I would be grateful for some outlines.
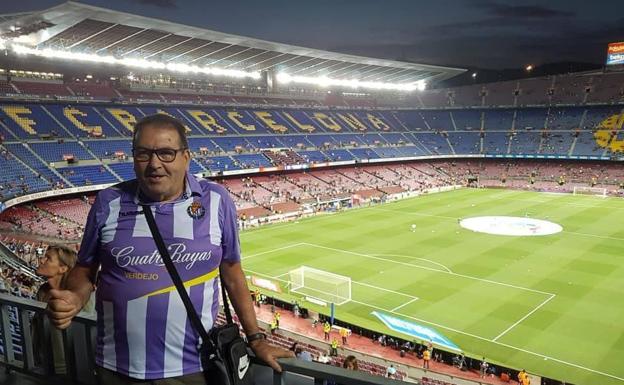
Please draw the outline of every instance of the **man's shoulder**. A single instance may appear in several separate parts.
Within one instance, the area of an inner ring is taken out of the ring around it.
[[[135,196],[137,189],[137,183],[136,179],[124,181],[104,189],[100,191],[97,195],[98,200],[102,202],[108,202],[118,198],[122,196]]]
[[[197,177],[193,176],[198,183],[201,189],[203,194],[210,194],[212,191],[222,196],[229,196],[229,192],[225,187],[220,184],[205,178]]]

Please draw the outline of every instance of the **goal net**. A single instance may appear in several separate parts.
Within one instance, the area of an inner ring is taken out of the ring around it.
[[[289,271],[291,291],[303,295],[317,299],[326,302],[341,305],[351,300],[351,279],[352,278],[305,266]]]
[[[605,198],[607,195],[607,189],[605,188],[588,187],[580,186],[575,186],[573,190],[573,195],[590,195],[599,196]]]

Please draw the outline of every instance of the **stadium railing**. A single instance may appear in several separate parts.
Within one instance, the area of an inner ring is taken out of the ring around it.
[[[0,366],[4,366],[8,370],[13,370],[38,379],[50,379],[54,374],[54,364],[53,349],[50,343],[44,344],[44,362],[36,366],[31,326],[31,319],[45,314],[45,303],[21,298],[6,294],[0,294],[0,332],[2,353],[0,357]],[[345,385],[394,385],[405,384],[405,382],[322,364],[294,359],[280,359],[279,362],[283,370],[280,374],[255,359],[257,369],[254,374],[256,384],[291,385],[309,384],[321,385],[328,381]],[[94,372],[94,361],[96,332],[95,315],[81,313],[73,319],[71,326],[62,333],[63,344],[67,373],[59,376],[63,384],[97,384]],[[46,341],[50,341],[51,325],[48,319],[44,316],[42,335]],[[22,336],[21,341],[15,342],[10,333],[17,328]],[[17,324],[11,322],[11,308],[15,309]],[[21,350],[15,344],[20,344]]]

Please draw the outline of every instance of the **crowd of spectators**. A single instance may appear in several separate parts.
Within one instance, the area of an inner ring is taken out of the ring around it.
[[[6,230],[19,233],[33,234],[48,237],[52,237],[61,240],[79,240],[82,236],[84,224],[79,224],[67,218],[50,211],[44,210],[32,204],[20,205],[22,206],[13,207],[0,214],[0,229]]]
[[[10,294],[24,298],[35,299],[37,290],[41,283],[30,275],[16,269],[10,266],[4,261],[0,261],[0,293]]]

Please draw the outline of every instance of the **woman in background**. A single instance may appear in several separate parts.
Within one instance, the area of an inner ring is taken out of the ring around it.
[[[39,288],[36,297],[37,301],[47,302],[49,298],[49,292],[53,289],[65,289],[66,279],[71,269],[75,266],[77,258],[76,252],[72,249],[66,246],[60,245],[50,245],[47,249],[44,255],[39,258],[39,265],[35,273],[48,280]],[[62,332],[55,328],[50,328],[50,334],[55,374],[66,374],[66,367],[63,343]],[[43,327],[43,313],[39,313],[32,319],[34,353],[37,365],[45,362],[45,354],[46,350],[44,347],[47,341],[44,340]]]

